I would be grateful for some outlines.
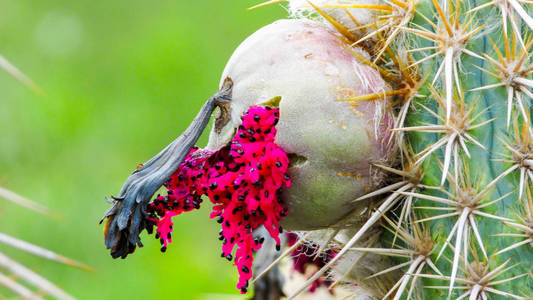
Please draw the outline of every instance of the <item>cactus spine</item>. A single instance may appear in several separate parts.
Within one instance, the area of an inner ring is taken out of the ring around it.
[[[359,95],[346,100],[357,102],[394,97],[396,114],[394,135],[402,151],[402,158],[396,169],[377,165],[390,173],[392,179],[386,186],[356,200],[372,198],[376,205],[364,224],[343,244],[339,253],[288,299],[296,297],[311,283],[339,263],[351,251],[370,252],[393,257],[396,265],[375,275],[401,270],[393,287],[379,297],[395,299],[440,299],[446,297],[456,299],[527,299],[533,297],[533,275],[530,265],[533,260],[533,130],[531,126],[532,72],[533,20],[530,15],[533,2],[526,0],[420,0],[345,1],[329,0],[288,1],[294,16],[318,19],[336,28],[340,34],[340,41],[351,46],[364,48],[373,58],[363,62],[376,69],[394,89],[380,94]],[[383,226],[382,248],[354,248],[366,231],[376,224]],[[374,16],[369,22],[358,22],[359,13],[367,18],[369,13]]]

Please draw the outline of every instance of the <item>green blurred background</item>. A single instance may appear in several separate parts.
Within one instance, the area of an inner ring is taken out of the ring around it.
[[[68,1],[0,0],[0,53],[35,81],[48,95],[44,97],[37,95],[4,72],[0,71],[0,185],[47,206],[64,216],[63,220],[54,220],[3,201],[0,202],[0,230],[91,265],[98,271],[89,273],[21,253],[2,245],[0,250],[35,270],[79,299],[224,299],[220,294],[239,296],[235,286],[238,275],[233,265],[219,257],[218,224],[208,218],[209,204],[204,203],[204,209],[175,218],[174,242],[164,254],[160,253],[158,241],[143,233],[144,248],[124,260],[113,260],[104,247],[102,229],[97,222],[109,206],[104,200],[104,196],[118,193],[123,182],[136,165],[147,160],[182,132],[207,98],[217,90],[220,75],[228,58],[239,43],[258,28],[284,16],[286,11],[276,5],[251,11],[244,10],[259,1],[231,0],[194,1],[72,0]],[[204,134],[199,144],[204,145],[207,139]]]

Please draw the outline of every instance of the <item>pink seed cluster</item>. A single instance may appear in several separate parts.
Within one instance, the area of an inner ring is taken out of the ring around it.
[[[148,213],[152,214],[156,227],[156,238],[160,239],[163,253],[171,239],[171,233],[173,229],[172,217],[199,207],[202,201],[201,196],[206,195],[214,205],[210,218],[216,218],[222,227],[219,238],[223,241],[222,256],[231,261],[233,258],[232,253],[235,247],[235,261],[239,274],[239,281],[236,287],[246,294],[249,280],[252,276],[253,251],[259,250],[265,238],[254,239],[251,231],[260,226],[264,226],[275,241],[279,251],[280,243],[279,234],[283,232],[279,222],[287,214],[280,197],[283,188],[290,186],[290,180],[287,174],[289,160],[285,152],[273,142],[277,131],[275,127],[279,118],[279,110],[268,107],[253,106],[242,117],[242,122],[230,144],[216,151],[193,149],[167,183],[168,195],[157,197],[149,206]]]
[[[317,257],[318,246],[303,244],[298,247],[290,254],[293,261],[293,269],[298,272],[304,275],[306,274],[306,269],[311,265],[315,265],[318,270],[327,264],[330,260],[334,258],[337,252],[329,249]],[[327,287],[334,283],[328,278],[323,276],[313,282],[310,288],[311,293],[315,292],[316,289],[322,285]],[[298,235],[289,231],[287,234],[287,242],[288,246],[294,245],[298,240]]]

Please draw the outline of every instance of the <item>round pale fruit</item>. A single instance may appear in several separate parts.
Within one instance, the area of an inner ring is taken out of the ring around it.
[[[292,230],[307,230],[330,227],[358,207],[362,212],[368,203],[352,201],[377,187],[383,179],[381,172],[371,163],[389,164],[395,157],[394,145],[390,140],[393,117],[388,100],[382,98],[370,101],[341,101],[358,96],[385,92],[389,87],[377,71],[357,58],[367,56],[362,50],[349,47],[332,31],[322,24],[307,20],[280,20],[264,27],[247,38],[236,50],[230,59],[222,75],[222,81],[229,75],[234,81],[231,109],[231,119],[220,131],[212,129],[207,149],[215,150],[228,142],[241,122],[240,116],[251,106],[260,104],[278,96],[282,98],[279,105],[280,117],[277,127],[276,143],[288,154],[291,161],[289,172],[292,184],[281,196],[290,211],[281,224]]]

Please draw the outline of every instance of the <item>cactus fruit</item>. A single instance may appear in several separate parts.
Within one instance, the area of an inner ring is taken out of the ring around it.
[[[390,140],[393,117],[385,100],[361,103],[356,106],[346,102],[338,101],[357,94],[380,93],[387,91],[388,87],[377,71],[364,64],[356,56],[366,59],[366,52],[359,50],[353,50],[341,43],[331,30],[319,23],[306,20],[279,20],[260,29],[245,40],[235,51],[224,70],[222,78],[231,77],[234,82],[231,107],[231,119],[219,134],[216,128],[212,130],[207,149],[217,149],[227,142],[241,122],[240,117],[248,107],[267,101],[276,96],[282,97],[279,104],[280,115],[275,142],[293,159],[288,172],[292,182],[291,188],[285,190],[281,198],[291,213],[282,222],[287,228],[305,230],[324,228],[334,224],[356,207],[367,206],[351,201],[380,184],[384,173],[369,163],[389,164],[395,156],[393,144]]]

